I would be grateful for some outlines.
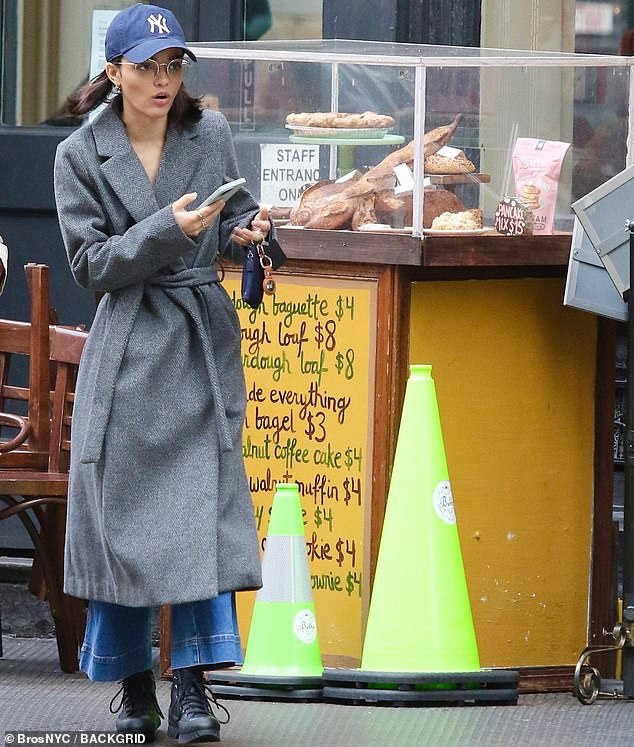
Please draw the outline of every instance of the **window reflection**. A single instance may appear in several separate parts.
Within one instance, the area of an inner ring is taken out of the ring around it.
[[[322,35],[322,0],[268,0],[272,25],[260,36],[246,37],[255,39],[259,38],[271,40],[294,39],[320,39]],[[250,15],[250,26],[254,31],[261,27],[266,0],[246,0],[247,11]]]

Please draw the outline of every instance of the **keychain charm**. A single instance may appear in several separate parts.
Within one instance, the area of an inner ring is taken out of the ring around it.
[[[276,282],[272,276],[271,271],[269,267],[265,267],[264,270],[263,290],[266,295],[274,295],[276,288]]]
[[[265,252],[263,244],[267,242],[263,242],[257,245],[257,248],[260,261],[264,274],[263,283],[263,290],[266,295],[274,295],[276,288],[276,282],[273,277],[272,272],[272,261],[268,255]]]

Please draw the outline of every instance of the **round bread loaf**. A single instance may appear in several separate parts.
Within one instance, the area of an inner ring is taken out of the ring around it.
[[[386,223],[393,226],[397,223],[404,226],[412,225],[413,213],[412,194],[396,195],[391,192],[378,192],[375,201],[375,209],[378,222]],[[464,210],[464,205],[458,197],[451,191],[433,186],[424,188],[423,215],[423,228],[430,228],[434,218],[446,211],[457,212]]]
[[[456,213],[464,210],[464,205],[458,197],[454,193],[444,189],[430,188],[425,188],[424,192],[423,211],[423,228],[430,228],[434,219],[438,216],[445,212],[452,212]]]

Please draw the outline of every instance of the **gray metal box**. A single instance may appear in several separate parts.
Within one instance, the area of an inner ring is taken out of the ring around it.
[[[622,298],[578,218],[575,218],[574,223],[568,271],[564,295],[564,305],[576,308],[621,321],[626,321],[628,316],[627,304]]]
[[[630,235],[626,228],[626,221],[634,218],[634,166],[630,166],[572,204],[573,210],[621,296],[629,289],[630,279],[629,239]]]

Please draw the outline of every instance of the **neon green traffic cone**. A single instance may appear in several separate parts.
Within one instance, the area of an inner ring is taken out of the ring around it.
[[[386,509],[363,649],[361,669],[369,671],[398,672],[445,672],[474,671],[480,668],[478,652],[464,570],[444,449],[434,382],[429,365],[412,365],[407,385]]]
[[[257,593],[254,606],[242,674],[284,676],[321,677],[323,672],[311,585],[298,487],[295,483],[278,483],[273,502],[262,566],[263,586]]]

